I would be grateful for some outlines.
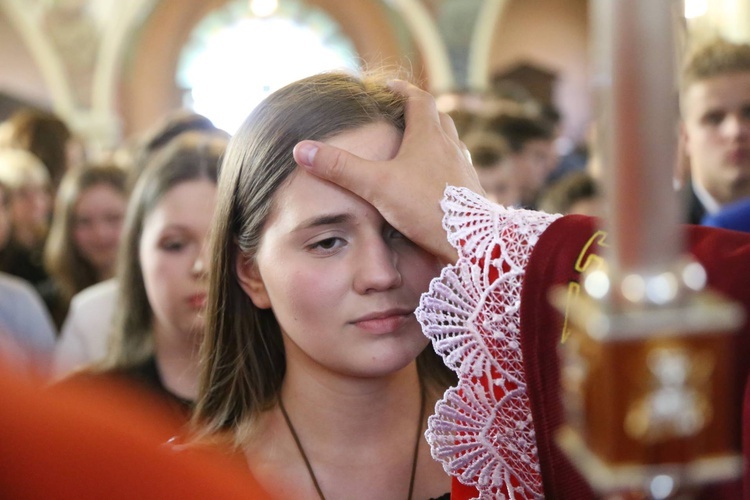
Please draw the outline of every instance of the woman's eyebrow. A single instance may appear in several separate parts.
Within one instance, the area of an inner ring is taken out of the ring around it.
[[[352,220],[352,214],[327,214],[313,217],[306,219],[295,227],[294,231],[297,231],[311,228],[321,226],[340,224],[348,222]]]
[[[194,230],[192,226],[188,224],[185,224],[176,222],[172,222],[164,225],[159,230],[159,234],[170,232],[187,233],[192,233]]]

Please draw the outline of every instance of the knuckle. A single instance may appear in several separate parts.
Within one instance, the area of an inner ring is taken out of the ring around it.
[[[347,166],[346,156],[343,151],[335,148],[332,152],[331,158],[328,164],[328,174],[329,178],[333,180],[337,180],[341,178],[345,171]]]

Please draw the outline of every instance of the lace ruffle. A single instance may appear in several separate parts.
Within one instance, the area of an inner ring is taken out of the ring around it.
[[[446,267],[423,296],[416,314],[426,335],[430,338],[436,351],[459,376],[458,387],[449,389],[436,405],[435,414],[429,418],[426,436],[435,459],[443,463],[445,470],[463,483],[477,488],[481,498],[541,498],[543,493],[534,429],[526,387],[520,344],[520,296],[526,265],[540,234],[559,216],[525,210],[509,209],[491,203],[467,189],[447,186],[441,205],[445,214],[443,221],[450,243],[458,249],[459,259],[455,265]]]

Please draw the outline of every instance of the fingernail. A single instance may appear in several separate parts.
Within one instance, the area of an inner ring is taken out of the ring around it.
[[[312,166],[315,157],[317,153],[319,148],[317,146],[309,144],[303,144],[299,146],[299,156],[303,161],[305,166]]]

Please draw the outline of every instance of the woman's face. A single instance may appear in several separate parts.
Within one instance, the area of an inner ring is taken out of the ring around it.
[[[126,204],[125,195],[107,183],[102,183],[90,187],[83,191],[73,209],[73,241],[80,255],[94,267],[102,279],[109,278],[112,274],[117,253]]]
[[[440,267],[436,259],[416,246],[392,228],[372,205],[347,191],[298,169],[275,194],[273,210],[265,226],[261,242],[254,262],[240,256],[237,263],[238,275],[242,286],[257,307],[272,309],[283,333],[288,366],[302,366],[314,370],[320,369],[357,377],[383,376],[407,366],[425,347],[427,342],[413,313],[423,292],[427,290],[430,280],[439,273]],[[378,123],[340,134],[327,142],[370,160],[392,159],[400,145],[401,135],[392,125]]]
[[[32,233],[41,237],[45,234],[51,213],[52,205],[52,199],[47,185],[30,182],[21,187],[14,192],[11,205],[14,228],[18,231],[26,231]]]
[[[207,292],[206,273],[207,258],[206,253],[206,240],[216,202],[216,185],[207,179],[186,181],[178,184],[166,193],[151,212],[145,215],[142,234],[139,244],[139,255],[147,296],[154,315],[154,328],[157,335],[168,335],[178,341],[187,339],[189,335],[202,329],[204,319],[202,314]]]

